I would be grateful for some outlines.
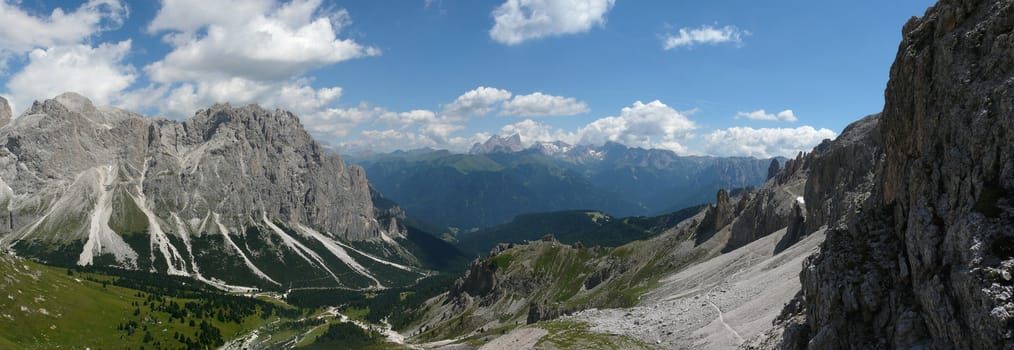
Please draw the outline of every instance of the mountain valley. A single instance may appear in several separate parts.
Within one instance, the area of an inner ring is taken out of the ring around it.
[[[0,348],[5,349],[677,349],[1014,349],[1014,116],[1014,0],[941,0],[906,23],[886,87],[883,110],[850,122],[838,135],[790,158],[696,156],[611,141],[578,144],[530,139],[526,131],[504,127],[505,136],[487,133],[465,153],[431,149],[343,155],[317,139],[320,115],[217,102],[180,120],[149,116],[101,104],[72,91],[33,104],[16,117],[8,100],[0,96]],[[419,120],[453,121],[460,109],[499,109],[498,118],[534,99],[553,99],[537,92],[530,96],[484,87],[443,107],[442,113],[372,111],[413,124]],[[625,127],[634,106],[591,126]],[[795,121],[792,110],[768,116],[760,109],[762,121]],[[671,125],[690,114],[664,106]],[[465,97],[492,99],[495,103],[465,105]],[[575,114],[589,109],[574,100],[568,104]],[[335,123],[351,116],[332,111]]]

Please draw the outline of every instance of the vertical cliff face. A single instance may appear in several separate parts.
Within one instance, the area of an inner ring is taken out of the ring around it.
[[[0,96],[0,127],[7,125],[11,121],[12,117],[12,110],[7,100]]]
[[[801,275],[806,324],[789,332],[784,348],[879,348],[1002,349],[1014,347],[1014,282],[1011,277],[1014,269],[1014,116],[1014,0],[942,0],[920,19],[912,19],[903,28],[904,38],[891,71],[879,131],[884,153],[869,199],[848,203],[854,210],[842,210],[829,207],[810,209],[811,216],[830,225],[822,251],[808,260]],[[827,175],[827,179],[855,176],[846,171]]]
[[[347,167],[337,156],[324,154],[324,149],[305,132],[297,117],[286,111],[268,111],[255,106],[236,108],[226,105],[216,105],[198,112],[194,117],[182,123],[164,122],[151,126],[148,143],[150,159],[145,166],[150,176],[145,179],[145,189],[153,201],[169,204],[161,207],[165,213],[174,210],[188,218],[202,218],[210,211],[217,213],[233,224],[243,224],[245,220],[258,222],[265,213],[270,218],[303,223],[350,240],[378,238],[381,228],[374,218],[374,211],[364,171],[358,167]]]

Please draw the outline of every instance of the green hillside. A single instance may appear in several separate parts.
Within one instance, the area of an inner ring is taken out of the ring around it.
[[[186,278],[159,276],[135,272],[113,275],[47,266],[6,254],[0,254],[0,327],[0,349],[194,349],[217,348],[232,340],[256,331],[260,333],[260,342],[254,343],[259,348],[399,348],[397,344],[388,343],[373,330],[349,330],[350,323],[343,323],[339,316],[322,308],[298,308],[265,296],[256,297],[225,294],[211,290]]]
[[[577,210],[519,215],[511,222],[470,233],[461,234],[458,238],[458,248],[470,256],[485,255],[498,243],[521,243],[525,241],[537,240],[546,235],[553,235],[556,240],[566,244],[582,243],[587,246],[603,246],[614,247],[638,240],[643,240],[661,232],[661,230],[692,216],[698,213],[705,206],[694,206],[670,214],[652,217],[637,217],[615,218],[599,211]]]

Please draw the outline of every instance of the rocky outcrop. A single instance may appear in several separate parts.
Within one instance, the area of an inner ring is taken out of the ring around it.
[[[735,208],[733,204],[728,191],[724,189],[717,191],[715,204],[709,206],[699,228],[699,233],[713,232],[719,230],[732,222],[735,217]]]
[[[835,141],[826,140],[814,148],[807,158],[808,175],[805,186],[806,232],[812,232],[823,226],[836,226],[845,225],[842,221],[854,215],[871,194],[883,155],[880,131],[880,114],[875,114],[863,118],[849,125]]]
[[[883,160],[876,165],[855,164],[844,169],[813,168],[820,171],[807,186],[808,225],[828,224],[827,238],[819,253],[808,259],[801,274],[803,308],[795,314],[805,317],[805,329],[786,333],[784,348],[795,348],[804,343],[811,349],[856,348],[1008,349],[1014,347],[1014,281],[1010,279],[1014,258],[1014,145],[1011,141],[1014,124],[1014,44],[1014,0],[943,0],[918,19],[912,19],[903,27],[904,38],[891,71],[878,133],[883,145]],[[810,194],[837,192],[836,179],[873,177],[870,198],[846,197],[831,206],[810,206]]]
[[[498,281],[496,273],[497,269],[497,265],[487,260],[477,259],[472,262],[468,271],[454,283],[449,291],[449,299],[460,299],[466,295],[479,298],[486,297],[497,288]]]
[[[772,159],[770,166],[769,164],[767,179],[769,180],[777,175],[781,169],[781,165],[778,160],[779,159]]]
[[[9,124],[12,119],[13,113],[11,108],[7,100],[0,96],[0,128]]]

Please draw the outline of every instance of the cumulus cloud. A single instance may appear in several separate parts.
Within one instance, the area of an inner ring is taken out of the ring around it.
[[[414,149],[437,146],[437,142],[425,136],[411,132],[399,130],[387,129],[389,130],[365,130],[359,133],[359,137],[353,140],[344,141],[339,147],[343,150],[354,151],[389,152],[401,149]]]
[[[556,116],[569,116],[589,112],[590,110],[585,102],[579,101],[571,97],[566,97],[549,95],[538,92],[527,95],[517,95],[512,99],[503,103],[500,115],[523,117]]]
[[[825,128],[817,129],[811,126],[802,126],[795,128],[765,128],[757,129],[746,127],[734,127],[715,131],[703,136],[704,146],[704,153],[719,156],[752,156],[760,158],[779,156],[791,157],[801,151],[808,151],[825,139],[831,139],[836,136],[835,132]]]
[[[218,102],[226,102],[238,105],[256,103],[269,108],[282,108],[296,112],[316,134],[345,136],[360,123],[387,112],[380,109],[363,105],[350,108],[333,108],[344,91],[336,86],[314,87],[312,80],[304,75],[306,71],[355,58],[381,54],[379,50],[339,36],[340,31],[351,22],[345,10],[322,5],[322,0],[297,0],[285,2],[277,0],[228,0],[208,2],[192,0],[165,0],[147,29],[152,34],[162,33],[163,39],[172,49],[166,56],[144,67],[151,85],[124,92],[118,105],[126,108],[142,110],[153,109],[168,117],[187,118],[199,109]]]
[[[360,125],[376,119],[380,116],[390,112],[380,107],[376,107],[363,103],[355,107],[349,108],[329,108],[304,114],[299,117],[308,131],[319,136],[328,137],[344,137],[350,134],[356,127]]]
[[[560,35],[581,33],[590,30],[593,26],[603,25],[606,21],[606,15],[614,5],[615,0],[507,0],[493,11],[494,25],[489,32],[490,37],[497,42],[508,45],[516,45],[528,40]]]
[[[89,0],[71,12],[61,8],[56,8],[47,16],[37,16],[29,13],[18,6],[21,1],[5,1],[0,1],[0,34],[0,50],[8,53],[21,54],[39,48],[79,44],[99,32],[120,27],[127,15],[127,8],[118,0]]]
[[[729,25],[721,27],[714,27],[710,25],[705,25],[698,28],[680,28],[678,35],[667,34],[662,37],[664,50],[669,50],[681,47],[690,47],[703,44],[714,45],[725,43],[729,43],[741,45],[743,36],[751,35],[749,31],[743,31],[735,26]]]
[[[565,131],[546,124],[537,122],[529,119],[523,121],[503,126],[500,131],[502,135],[511,135],[516,134],[520,135],[523,143],[526,147],[531,145],[536,142],[548,142],[561,141],[573,144],[578,141],[575,133]]]
[[[734,118],[745,118],[753,120],[777,121],[792,122],[799,121],[791,109],[787,109],[777,113],[777,114],[768,113],[763,109],[750,112],[738,112]]]
[[[182,118],[189,117],[197,110],[218,102],[225,102],[237,105],[256,104],[271,108],[284,108],[302,116],[322,112],[339,99],[342,93],[341,87],[324,87],[317,89],[312,87],[307,79],[295,79],[290,81],[272,82],[264,82],[235,77],[224,79],[201,80],[172,85],[166,84],[155,84],[125,92],[118,105],[124,108],[133,109],[155,108],[161,113],[171,117]]]
[[[237,78],[260,81],[277,81],[289,79],[311,69],[352,59],[381,54],[379,49],[363,45],[351,39],[338,39],[338,33],[348,21],[348,13],[343,10],[327,12],[320,8],[321,0],[298,0],[282,4],[271,1],[224,1],[209,8],[192,4],[193,0],[167,0],[148,29],[157,32],[167,31],[166,40],[174,49],[163,59],[144,68],[153,81],[164,83],[200,80]]]
[[[394,124],[400,124],[403,129],[413,125],[435,123],[440,121],[440,119],[434,111],[419,109],[417,110],[413,110],[406,112],[397,113],[391,112],[385,113],[380,116],[380,119]]]
[[[698,127],[684,114],[656,100],[646,104],[640,101],[635,102],[632,106],[623,108],[619,116],[612,116],[596,120],[578,130],[578,138],[581,143],[594,144],[602,144],[608,141],[620,143],[632,147],[669,149],[679,154],[689,153],[684,143],[692,136],[691,132]]]
[[[431,136],[419,133],[401,130],[387,129],[385,130],[365,130],[359,133],[358,138],[343,141],[338,146],[341,150],[353,152],[367,151],[374,152],[388,152],[399,150],[417,149],[427,147],[445,149],[457,152],[466,152],[473,143],[483,142],[489,138],[491,134],[480,132],[468,137],[453,137],[442,140],[436,140]]]
[[[495,105],[508,99],[513,95],[510,91],[490,87],[480,86],[461,95],[452,102],[444,107],[444,114],[458,118],[465,118],[473,116],[479,116],[487,114],[492,111]]]
[[[136,70],[131,66],[123,62],[131,47],[131,40],[126,40],[115,44],[107,43],[94,47],[83,45],[58,46],[46,49],[37,49],[30,51],[28,63],[7,82],[7,87],[17,107],[26,110],[34,101],[49,98],[68,91],[77,92],[92,99],[96,104],[103,105],[118,102],[119,96],[136,80]]]

